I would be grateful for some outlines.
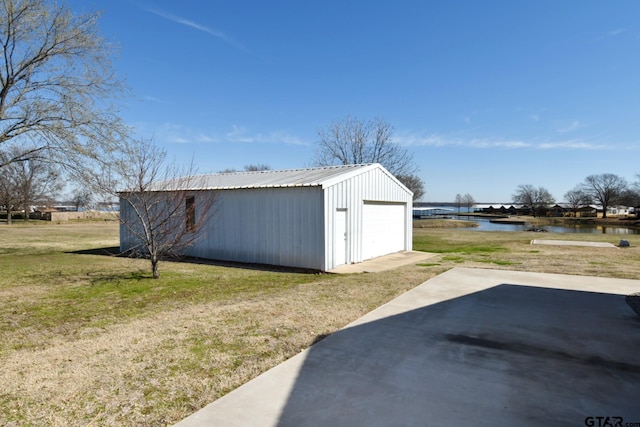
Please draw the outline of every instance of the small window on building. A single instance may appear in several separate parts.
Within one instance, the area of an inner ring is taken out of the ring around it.
[[[186,228],[187,232],[195,232],[196,225],[195,204],[195,196],[188,196],[185,201],[186,223]]]

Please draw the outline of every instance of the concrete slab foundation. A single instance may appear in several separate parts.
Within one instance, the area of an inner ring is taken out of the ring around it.
[[[417,251],[403,251],[375,258],[359,263],[343,265],[329,271],[330,273],[341,274],[366,273],[373,273],[393,269],[405,265],[423,262],[438,255],[434,253],[429,253]]]
[[[600,247],[611,248],[618,248],[613,244],[605,242],[594,242],[578,241],[556,240],[546,240],[536,239],[531,241],[531,244],[542,245],[549,245],[572,246]]]

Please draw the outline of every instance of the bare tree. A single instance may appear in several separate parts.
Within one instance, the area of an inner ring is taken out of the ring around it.
[[[255,171],[264,171],[271,170],[271,167],[267,164],[250,164],[244,166],[244,170],[248,172]]]
[[[244,166],[244,171],[247,172],[264,171],[271,170],[271,167],[267,164],[249,164]],[[239,172],[237,169],[233,168],[227,168],[222,170],[221,170],[217,173],[235,173]]]
[[[18,187],[16,180],[16,177],[11,167],[0,168],[0,206],[5,208],[7,215],[7,223],[12,225],[12,212],[20,203]],[[0,152],[0,163],[6,154]]]
[[[10,169],[14,171],[19,196],[24,212],[24,219],[28,222],[32,204],[47,205],[61,190],[64,182],[59,167],[53,163],[35,157],[33,158],[13,163]]]
[[[127,144],[120,157],[112,162],[113,167],[107,174],[95,177],[95,181],[104,192],[112,192],[116,188],[122,189],[118,194],[120,201],[120,223],[124,230],[122,243],[129,255],[146,257],[150,260],[152,276],[156,279],[160,277],[158,265],[162,259],[179,256],[201,236],[200,231],[207,223],[212,213],[210,211],[215,199],[212,192],[199,191],[201,177],[197,176],[193,163],[182,168],[166,161],[166,153],[151,142],[144,140]]]
[[[93,194],[91,190],[84,188],[79,187],[74,189],[72,195],[72,200],[74,204],[77,212],[82,208],[85,209],[90,206],[93,200]]]
[[[53,199],[62,188],[63,180],[59,168],[55,164],[42,160],[38,157],[10,163],[0,169],[2,180],[2,192],[7,201],[11,200],[13,207],[22,207],[25,221],[28,221],[32,203],[46,204]],[[12,146],[8,153],[4,153],[0,158],[4,156],[14,156],[19,149]]]
[[[416,175],[418,168],[411,154],[405,149],[392,141],[393,127],[382,118],[376,118],[370,121],[363,121],[348,115],[346,118],[334,122],[326,129],[318,130],[318,147],[315,155],[314,164],[321,166],[341,165],[371,163],[380,163],[403,183],[408,188],[415,193],[424,193],[424,185],[420,178]],[[407,179],[406,183],[402,178]]]
[[[408,176],[402,175],[396,175],[396,178],[406,186],[410,190],[413,192],[413,201],[417,201],[423,197],[425,193],[423,181],[416,175],[409,175]]]
[[[555,203],[555,200],[551,194],[546,188],[542,187],[537,188],[529,184],[524,185],[519,185],[512,197],[514,203],[522,204],[528,206],[531,210],[533,216],[535,217],[537,212],[539,212],[545,209],[551,204]]]
[[[528,184],[522,185],[522,184],[517,187],[516,192],[512,195],[512,199],[514,203],[525,205],[532,210],[533,217],[535,217],[535,210],[536,188],[532,185]]]
[[[463,198],[459,193],[457,194],[456,194],[454,202],[456,205],[458,210],[458,214],[460,214],[461,207],[463,203]]]
[[[615,174],[605,173],[607,174],[591,175],[587,177],[581,187],[590,197],[601,205],[603,210],[603,218],[607,218],[607,210],[613,203],[617,203],[627,188],[627,183],[625,179]]]
[[[319,146],[316,154],[315,163],[320,166],[372,163],[380,163],[394,175],[407,175],[416,172],[416,167],[413,162],[412,156],[403,148],[392,142],[392,126],[382,119],[378,118],[371,121],[365,122],[348,115],[345,119],[334,122],[326,129],[318,130]]]
[[[580,187],[577,187],[565,193],[564,198],[569,206],[569,208],[573,211],[574,215],[577,215],[577,212],[580,207],[591,204],[592,201],[590,196]]]
[[[536,192],[535,205],[534,209],[538,209],[539,213],[543,213],[548,210],[549,206],[555,204],[555,199],[552,195],[547,189],[543,187],[539,187]]]
[[[79,158],[99,159],[100,155],[117,147],[127,132],[112,101],[123,89],[123,83],[114,77],[111,62],[113,45],[100,38],[98,27],[99,12],[76,16],[67,7],[59,3],[40,0],[0,0],[0,44],[3,48],[0,64],[0,150],[5,152],[0,168],[14,162],[32,159],[37,157],[57,161],[71,168],[87,163]],[[18,149],[7,156],[9,145]]]
[[[628,199],[627,204],[634,207],[634,212],[636,217],[640,217],[640,179],[640,174],[636,174],[636,177],[639,181],[634,181],[629,190]]]
[[[218,173],[222,174],[229,173],[234,173],[238,172],[238,170],[233,168],[225,168],[227,169],[220,170]]]
[[[471,194],[467,193],[462,197],[463,204],[464,203],[467,208],[467,212],[471,212],[471,209],[475,203],[475,199],[474,198]]]
[[[626,189],[621,195],[619,199],[620,203],[625,206],[632,207],[636,210],[636,208],[640,206],[640,190],[634,185]]]

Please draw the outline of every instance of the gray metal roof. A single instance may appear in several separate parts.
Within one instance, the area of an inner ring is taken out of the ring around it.
[[[255,172],[240,172],[205,175],[177,179],[170,183],[164,182],[155,184],[153,190],[218,190],[264,188],[289,187],[326,186],[373,168],[382,167],[378,164],[360,164],[356,165],[347,165],[307,168],[301,169],[254,171]]]

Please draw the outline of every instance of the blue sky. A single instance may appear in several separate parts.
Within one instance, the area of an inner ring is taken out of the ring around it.
[[[126,79],[131,91],[123,101],[122,115],[140,137],[151,138],[181,163],[194,158],[199,171],[206,173],[263,162],[275,169],[311,166],[319,129],[350,114],[364,120],[382,117],[394,126],[394,141],[412,151],[426,188],[425,201],[452,201],[457,193],[470,193],[479,202],[508,202],[519,183],[546,187],[558,201],[589,174],[615,173],[635,182],[640,168],[640,2],[636,1],[405,1],[287,1],[105,0],[92,3],[76,0],[70,3],[76,12],[90,8],[104,10],[100,25],[104,36],[120,45],[115,70]]]

